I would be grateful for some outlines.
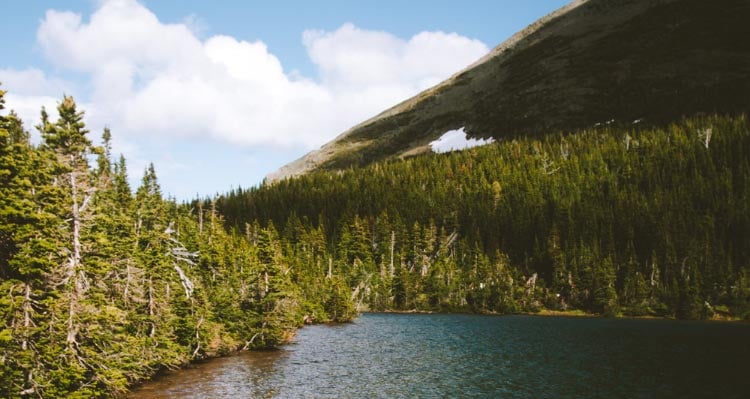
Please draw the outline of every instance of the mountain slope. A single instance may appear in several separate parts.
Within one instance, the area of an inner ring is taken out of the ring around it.
[[[541,19],[515,35],[478,62],[444,82],[348,130],[329,143],[269,175],[269,182],[319,169],[335,169],[429,151],[428,144],[449,130],[464,127],[469,136],[502,138],[586,127],[605,121],[631,122],[638,119],[655,124],[702,112],[737,112],[750,110],[750,40],[750,0],[586,0],[575,2]]]

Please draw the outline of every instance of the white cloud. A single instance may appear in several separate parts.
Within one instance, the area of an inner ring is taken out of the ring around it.
[[[160,22],[152,12],[134,0],[112,0],[104,2],[88,21],[71,12],[48,11],[37,32],[37,39],[44,53],[55,66],[89,74],[91,85],[90,102],[96,105],[96,124],[110,124],[117,134],[175,137],[207,136],[241,145],[302,146],[308,149],[318,146],[347,128],[446,78],[489,51],[483,43],[454,34],[439,32],[422,32],[406,41],[386,32],[366,31],[347,23],[334,32],[305,31],[302,38],[309,55],[320,71],[319,81],[285,73],[280,60],[260,41],[247,41],[225,36],[214,36],[201,41],[187,24],[168,24]]]
[[[477,40],[472,40],[454,33],[432,32],[421,32],[407,41],[386,32],[362,30],[348,23],[337,30],[329,33],[313,30],[304,31],[303,39],[311,58],[320,68],[324,84],[337,88],[351,89],[366,89],[375,86],[397,86],[409,91],[422,90],[438,83],[488,52],[487,46]]]
[[[159,163],[165,148],[208,140],[256,151],[301,152],[320,146],[346,129],[443,80],[485,54],[489,49],[483,43],[453,33],[423,32],[405,40],[386,32],[363,30],[349,23],[332,32],[309,30],[302,33],[302,41],[318,72],[317,76],[305,77],[294,71],[285,71],[281,62],[261,40],[252,41],[220,35],[202,38],[199,17],[189,16],[181,23],[165,24],[151,11],[135,0],[104,0],[88,19],[73,12],[48,10],[38,29],[37,40],[40,50],[53,66],[48,70],[65,72],[82,80],[73,85],[35,68],[22,71],[0,69],[0,80],[7,91],[7,106],[17,110],[25,120],[36,122],[42,104],[52,112],[63,93],[74,95],[86,113],[86,121],[95,138],[105,125],[111,127],[115,137],[115,150],[122,149],[131,164],[131,173],[140,175],[138,168],[150,157]]]
[[[96,72],[104,65],[112,63],[124,63],[138,67],[138,72],[145,76],[166,68],[192,65],[199,56],[202,45],[185,24],[162,24],[153,13],[133,0],[113,0],[104,2],[101,6],[91,17],[89,23],[83,23],[80,15],[70,12],[48,11],[37,32],[37,39],[46,55],[55,65],[81,71]]]
[[[33,133],[32,137],[35,141],[38,139],[32,126],[39,122],[40,112],[42,106],[46,107],[49,112],[53,114],[59,98],[65,93],[72,93],[73,89],[71,85],[60,79],[50,78],[42,71],[36,68],[30,68],[25,70],[5,69],[0,69],[0,76],[1,88],[6,91],[6,107],[16,112],[23,121],[26,129]]]
[[[43,105],[52,117],[55,113],[55,109],[57,105],[58,99],[50,96],[37,96],[17,95],[10,91],[5,95],[6,105],[6,111],[13,110],[20,117],[23,122],[25,129],[31,133],[31,138],[33,142],[39,142],[40,138],[38,133],[33,127],[40,122],[40,110]]]
[[[3,90],[11,92],[23,92],[25,96],[46,95],[53,93],[61,93],[71,91],[71,86],[62,80],[53,78],[48,78],[43,71],[37,68],[30,68],[25,70],[5,69],[0,68],[0,81],[3,85]]]

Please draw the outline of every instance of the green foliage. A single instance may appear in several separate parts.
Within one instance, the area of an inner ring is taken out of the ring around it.
[[[324,233],[324,252],[298,266],[313,285],[318,287],[330,261],[334,275],[344,279],[360,307],[370,309],[505,312],[576,309],[607,315],[651,315],[686,318],[710,318],[717,306],[736,318],[749,313],[747,280],[750,255],[750,160],[750,131],[746,117],[703,116],[683,120],[660,129],[610,125],[569,134],[550,134],[542,138],[520,138],[459,152],[427,155],[333,173],[319,172],[248,190],[237,189],[216,200],[230,230],[249,224],[291,226],[295,244],[283,248],[286,258],[309,257],[304,244],[313,230]]]
[[[348,322],[353,320],[357,314],[355,307],[351,300],[351,291],[342,279],[338,277],[334,277],[327,283],[327,289],[328,293],[326,302],[324,303],[324,307],[331,321],[338,322]]]
[[[288,341],[304,318],[300,283],[309,277],[294,274],[281,249],[283,243],[273,228],[260,229],[260,238],[228,233],[216,208],[195,210],[163,199],[153,165],[146,169],[141,185],[133,195],[127,181],[125,158],[112,161],[109,130],[104,130],[102,148],[92,145],[82,115],[72,98],[66,96],[59,105],[57,122],[51,123],[44,109],[39,127],[44,141],[38,148],[30,145],[28,134],[13,113],[0,116],[0,291],[0,397],[56,397],[89,398],[122,396],[131,384],[148,378],[160,369],[179,367],[192,360],[246,348],[275,345]],[[306,298],[306,309],[323,309],[327,294]],[[88,161],[94,156],[98,157],[93,168]]]
[[[0,345],[0,397],[121,397],[132,383],[146,379],[162,368],[177,368],[191,361],[242,349],[266,347],[287,343],[303,323],[352,321],[360,310],[403,310],[511,313],[550,310],[579,310],[607,315],[653,315],[684,318],[750,318],[750,160],[750,130],[745,117],[698,117],[655,130],[604,128],[536,139],[520,139],[449,154],[424,156],[336,173],[319,173],[249,190],[238,189],[222,197],[182,205],[163,199],[153,164],[145,170],[141,184],[133,193],[127,181],[125,158],[113,161],[110,146],[111,132],[104,131],[102,147],[94,146],[73,99],[66,96],[58,106],[59,119],[52,124],[43,109],[39,126],[44,142],[36,148],[14,114],[0,115]]]

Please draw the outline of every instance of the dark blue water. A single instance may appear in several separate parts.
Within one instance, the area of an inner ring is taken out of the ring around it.
[[[295,343],[275,351],[253,352],[215,360],[164,376],[136,391],[131,398],[492,398],[750,398],[750,324],[647,320],[515,316],[363,314],[354,324],[307,327],[300,330]]]

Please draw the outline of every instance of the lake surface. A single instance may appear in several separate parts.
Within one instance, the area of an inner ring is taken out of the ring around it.
[[[750,325],[742,323],[716,323],[650,320],[515,316],[364,314],[354,324],[306,327],[300,330],[294,343],[277,350],[246,353],[210,361],[185,370],[169,373],[143,386],[129,397],[146,399],[165,398],[553,398],[750,398]]]

